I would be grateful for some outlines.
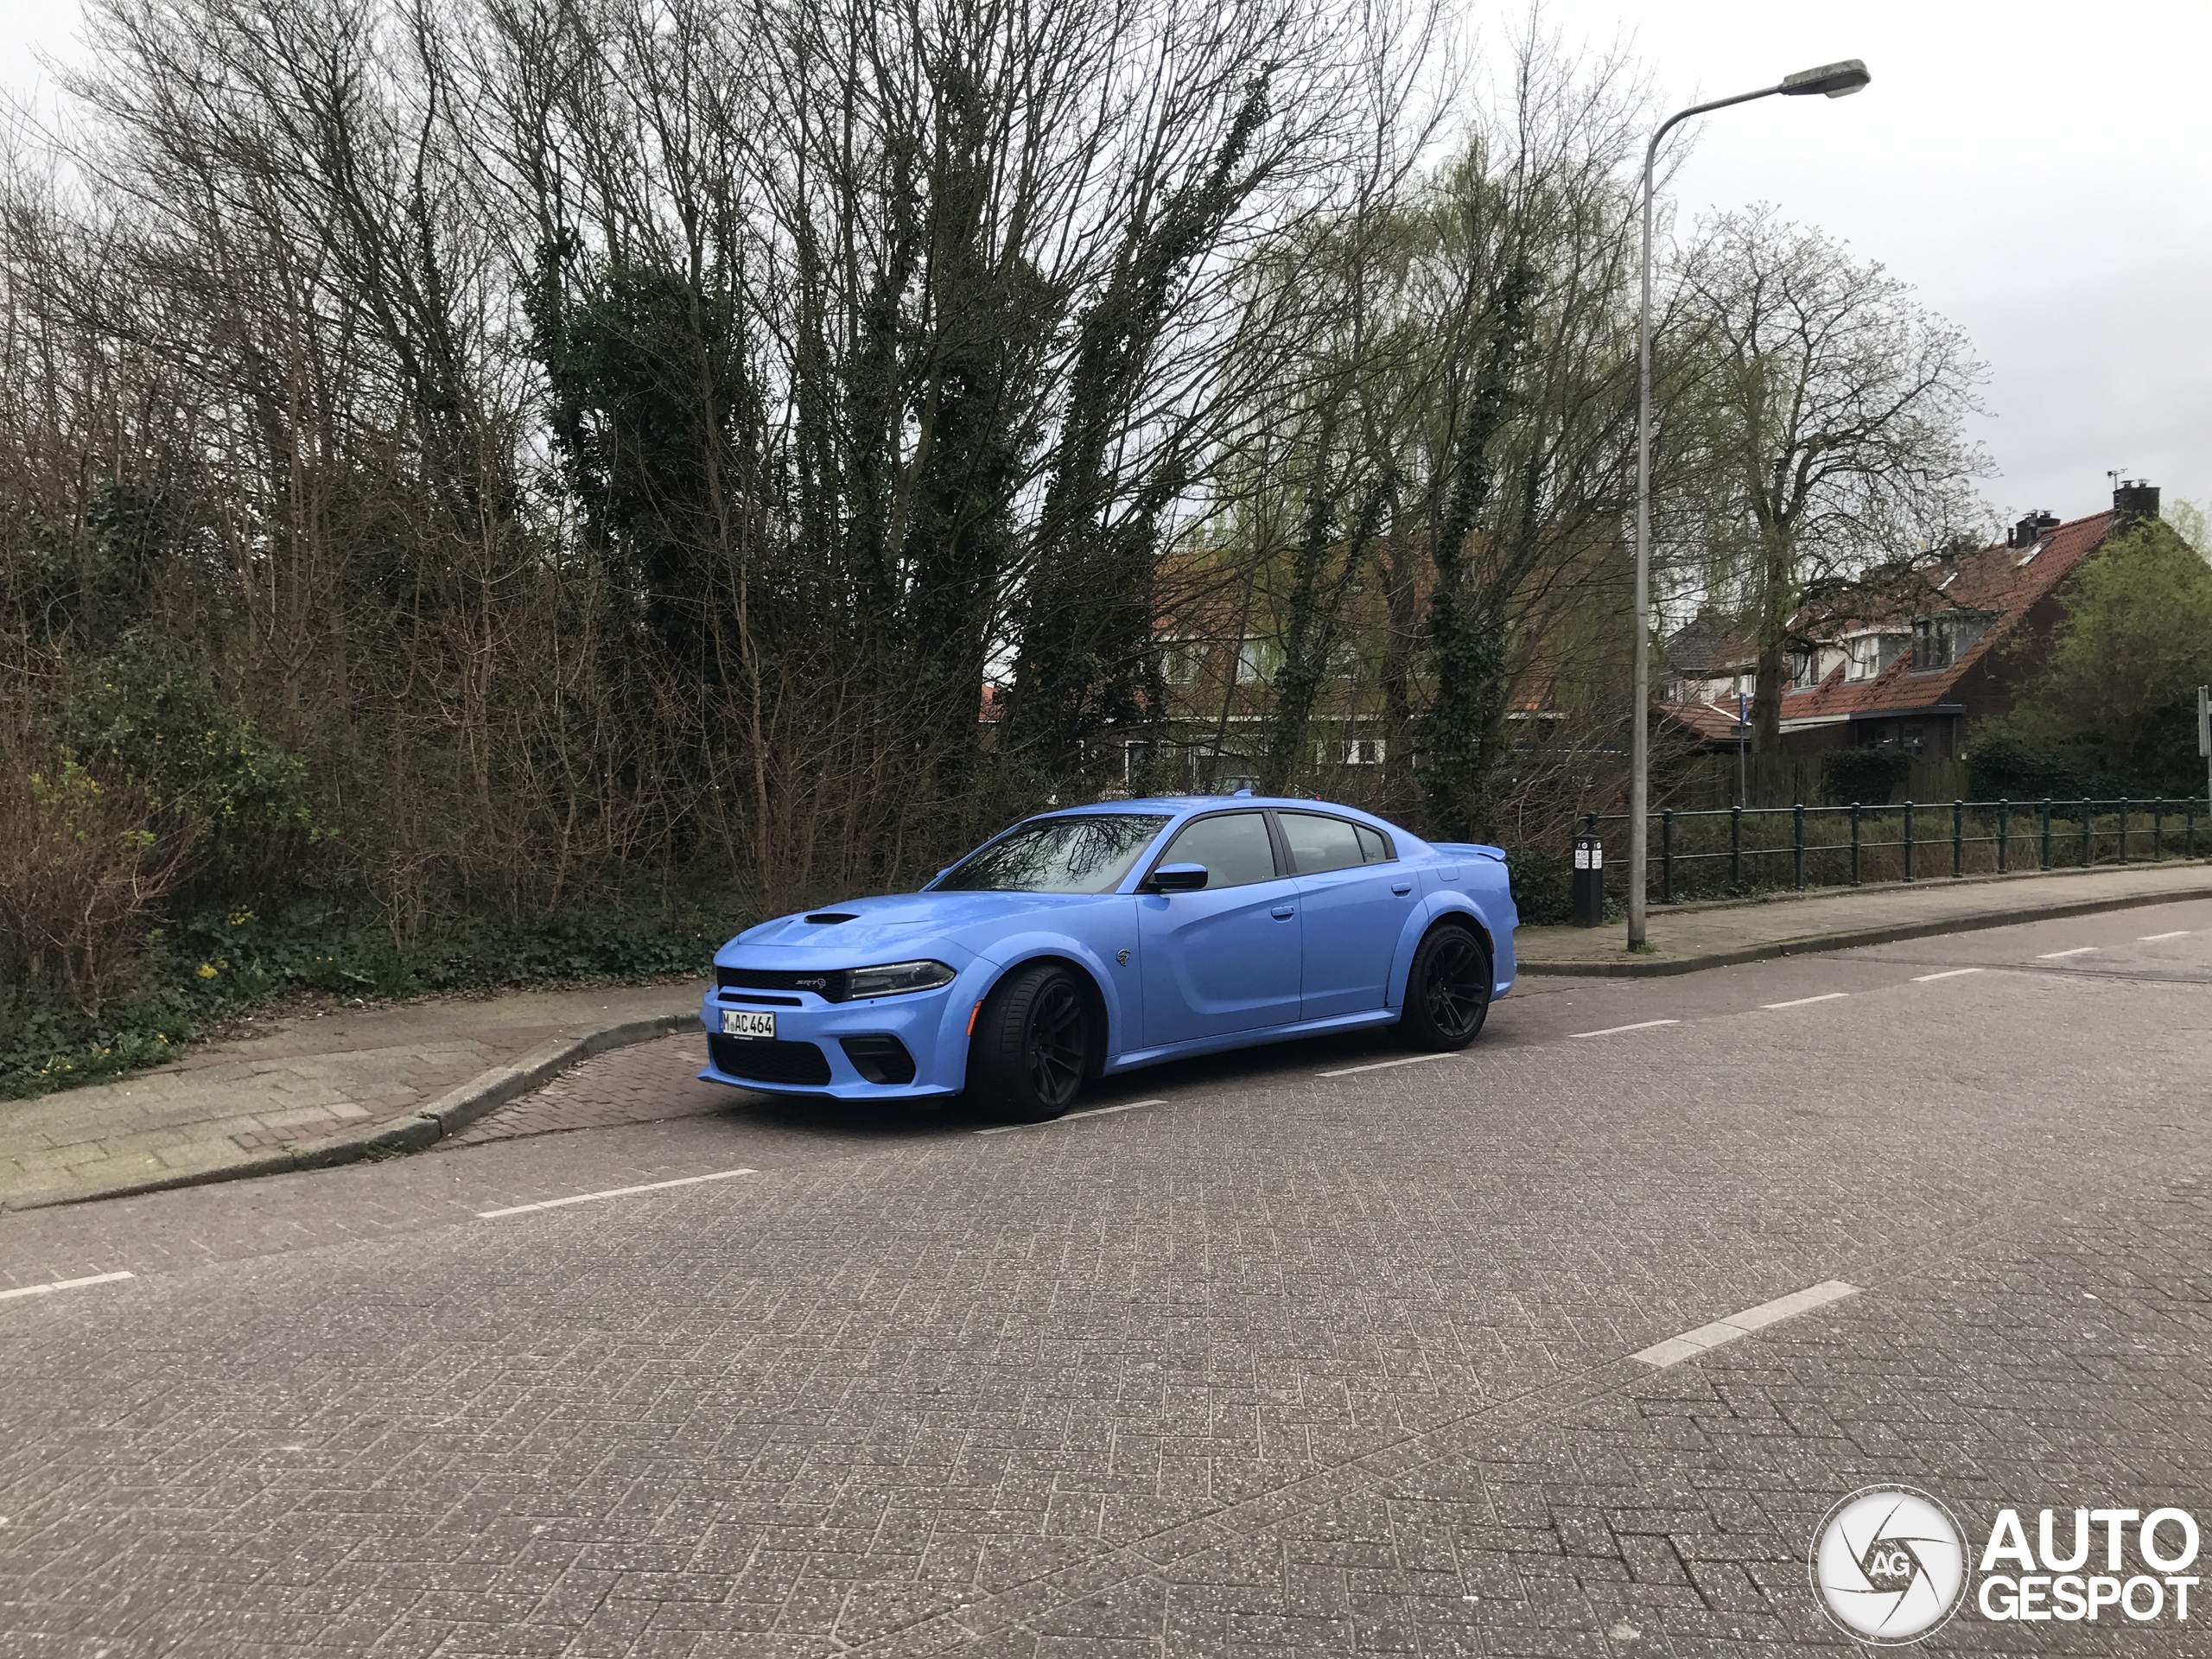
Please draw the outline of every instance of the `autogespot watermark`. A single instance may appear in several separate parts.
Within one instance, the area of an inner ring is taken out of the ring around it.
[[[1966,1534],[1946,1507],[1929,1493],[1904,1486],[1878,1486],[1852,1493],[1827,1512],[1813,1535],[1808,1564],[1816,1601],[1834,1623],[1871,1645],[1901,1645],[1922,1640],[1964,1608],[1991,1622],[2121,1621],[2139,1624],[2189,1621],[2200,1533],[2193,1515],[2179,1508],[2083,1507],[2038,1512],[2032,1539],[2017,1509],[2000,1510],[1977,1557],[1970,1552]],[[1968,1567],[1978,1560],[1979,1586]]]

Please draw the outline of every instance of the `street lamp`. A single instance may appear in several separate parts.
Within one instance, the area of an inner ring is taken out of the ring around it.
[[[1693,106],[1675,113],[1659,126],[1649,143],[1643,172],[1642,273],[1639,333],[1639,391],[1633,661],[1634,708],[1631,725],[1629,878],[1629,949],[1640,950],[1646,943],[1646,861],[1648,852],[1649,759],[1649,489],[1651,265],[1654,164],[1660,143],[1673,126],[1692,117],[1773,95],[1842,97],[1862,90],[1872,79],[1863,61],[1853,58],[1792,74],[1773,86]]]

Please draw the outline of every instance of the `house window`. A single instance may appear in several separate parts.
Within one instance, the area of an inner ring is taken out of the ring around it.
[[[1816,686],[1820,682],[1818,652],[1791,652],[1791,690],[1802,690]]]
[[[1989,620],[1986,614],[1954,612],[1915,620],[1912,642],[1912,671],[1922,672],[1949,668],[1973,649],[1986,631]]]
[[[1317,765],[1359,766],[1383,764],[1386,753],[1386,740],[1376,738],[1341,741],[1323,741],[1316,744],[1316,761]]]
[[[1162,673],[1167,684],[1178,686],[1188,685],[1196,676],[1198,664],[1203,652],[1202,642],[1174,637],[1170,637],[1161,641]]]
[[[1236,671],[1236,683],[1247,684],[1270,682],[1281,665],[1282,655],[1279,643],[1272,639],[1249,637],[1241,641]]]
[[[1852,637],[1847,642],[1847,662],[1846,677],[1847,681],[1862,681],[1873,678],[1879,671],[1879,637],[1873,634]]]

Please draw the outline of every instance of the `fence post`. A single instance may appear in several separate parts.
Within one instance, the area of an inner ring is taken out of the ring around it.
[[[2193,858],[2195,855],[2195,802],[2192,797],[2187,804],[2185,856]]]
[[[1904,843],[1904,879],[1909,882],[1915,878],[1914,804],[1909,800],[1904,805],[1903,835]]]
[[[1795,804],[1793,815],[1794,887],[1801,891],[1805,886],[1804,806],[1801,802]]]
[[[2001,798],[1999,804],[1998,870],[2000,874],[2009,872],[2009,798]]]
[[[2040,870],[2048,870],[2050,864],[2051,843],[2051,802],[2046,798],[2041,804],[2040,815],[2040,846],[2038,867]]]
[[[2163,861],[2163,817],[2164,797],[2155,798],[2153,804],[2153,861]]]
[[[2124,864],[2129,861],[2127,841],[2129,809],[2130,804],[2127,798],[2121,798],[2119,802],[2119,823],[2118,861]]]
[[[1954,877],[1963,876],[1963,802],[1955,799],[1953,832]]]
[[[1730,881],[1732,888],[1741,888],[1741,836],[1742,809],[1739,805],[1731,808],[1730,845]]]
[[[2082,823],[2082,868],[2089,868],[2094,861],[2093,830],[2093,802],[2085,798],[2081,803]]]
[[[1668,809],[1662,811],[1662,880],[1661,902],[1666,904],[1674,902],[1672,881],[1673,877],[1674,810]]]
[[[1851,880],[1853,886],[1862,885],[1861,865],[1861,804],[1855,802],[1850,807],[1851,845]]]

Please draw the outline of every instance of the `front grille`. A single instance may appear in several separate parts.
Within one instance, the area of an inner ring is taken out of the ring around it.
[[[842,1047],[856,1071],[868,1083],[881,1084],[902,1084],[913,1081],[916,1069],[912,1057],[898,1037],[888,1034],[871,1034],[840,1039]]]
[[[827,1085],[832,1077],[827,1058],[817,1046],[810,1042],[784,1040],[750,1040],[709,1033],[709,1043],[712,1066],[726,1075],[752,1080],[798,1085]]]
[[[771,970],[716,966],[717,988],[779,991],[808,990],[831,1002],[847,1001],[847,970]]]

